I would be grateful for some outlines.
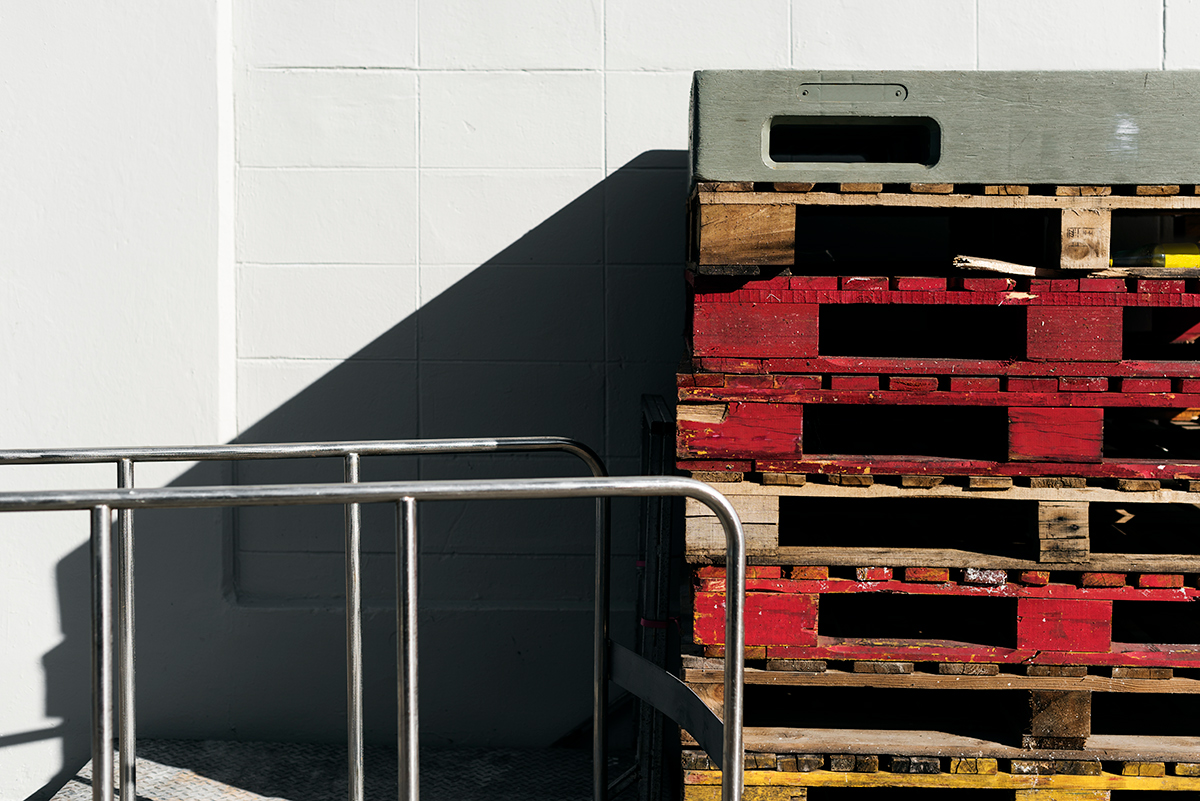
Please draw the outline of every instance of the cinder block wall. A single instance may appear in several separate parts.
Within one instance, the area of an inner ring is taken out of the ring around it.
[[[670,391],[680,348],[687,94],[691,71],[698,68],[1200,69],[1200,0],[1014,0],[653,2],[641,0],[356,0],[204,0],[185,11],[140,1],[120,11],[39,5],[4,13],[0,33],[0,165],[3,256],[4,447],[555,433],[578,437],[602,451],[617,474],[637,471],[639,396]],[[338,511],[297,515],[147,515],[138,522],[140,715],[145,736],[340,739],[344,714]],[[589,704],[590,511],[585,503],[436,507],[424,511],[423,730],[430,741],[546,745],[586,718]],[[0,518],[0,798],[23,798],[85,760],[87,751],[87,612],[85,530],[65,515],[36,521]],[[393,628],[390,609],[390,520],[372,511],[366,543],[368,734],[379,741],[392,734]],[[553,474],[578,469],[565,457],[369,461],[366,478]],[[337,479],[338,465],[142,470],[140,484]],[[631,638],[636,504],[618,506],[618,637]],[[111,470],[1,470],[5,487],[107,485]]]

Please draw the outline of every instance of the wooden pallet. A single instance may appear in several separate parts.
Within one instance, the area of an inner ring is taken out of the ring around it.
[[[889,484],[869,476],[846,476],[844,484],[822,483],[787,474],[764,474],[758,478],[789,483],[764,483],[748,480],[713,483],[730,501],[744,523],[750,562],[763,565],[890,568],[897,570],[913,568],[980,568],[1005,570],[1014,582],[1024,572],[1049,572],[1049,580],[1065,584],[1082,572],[1128,573],[1134,585],[1138,574],[1200,574],[1200,560],[1185,537],[1200,496],[1189,488],[1132,492],[1114,487],[1058,486],[1067,480],[1035,479],[1023,486],[1008,482],[1000,489],[993,481],[955,481],[926,476],[908,476]],[[724,556],[724,533],[710,509],[691,501],[685,507],[685,545],[688,560],[696,564],[720,563]],[[1145,552],[1128,552],[1139,543]]]
[[[1193,213],[1200,208],[1195,186],[1085,187],[1053,187],[850,184],[828,185],[795,183],[768,185],[734,183],[698,185],[690,200],[689,231],[689,260],[696,270],[729,274],[758,275],[766,269],[804,269],[807,258],[805,237],[796,233],[806,214],[833,208],[851,214],[883,209],[926,210],[955,220],[970,210],[1000,212],[1020,211],[1052,220],[1053,249],[1056,254],[1051,263],[1040,266],[1089,271],[1109,268],[1113,214],[1126,212]],[[963,225],[978,228],[980,224],[973,218]],[[971,254],[999,258],[989,252]],[[1040,219],[1034,229],[1040,232]]]
[[[1087,362],[1087,370],[1064,373],[1042,365],[1022,366],[1016,376],[1169,377],[1155,362],[1192,362],[1181,377],[1197,376],[1196,363],[1186,345],[1200,338],[1200,282],[1195,279],[1046,279],[807,275],[745,280],[694,277],[690,283],[690,353],[701,371],[748,372],[741,361],[764,362],[769,373],[839,373],[857,358],[873,358],[883,374],[920,375],[909,360],[946,361],[934,369],[949,375],[980,374],[971,362]],[[1116,364],[1124,358],[1145,361],[1140,374]],[[1080,387],[1077,391],[1105,391]]]
[[[1130,585],[1127,574],[1082,572],[1076,584],[1048,583],[1049,572],[1029,570],[1013,583],[1007,571],[980,569],[908,568],[901,571],[877,567],[857,567],[854,578],[830,578],[827,568],[805,567],[790,568],[752,567],[744,598],[746,647],[763,646],[767,659],[820,660],[905,663],[953,663],[1083,665],[1149,668],[1200,667],[1200,646],[1185,638],[1180,644],[1114,642],[1114,613],[1119,611],[1124,631],[1160,630],[1155,620],[1167,614],[1181,619],[1168,630],[1187,635],[1192,601],[1200,597],[1194,578],[1184,587],[1184,575],[1142,574]],[[723,653],[725,613],[725,581],[722,567],[699,567],[694,575],[692,640],[716,655]],[[1186,605],[1169,612],[1162,602]],[[1140,602],[1161,602],[1155,606],[1141,606]]]

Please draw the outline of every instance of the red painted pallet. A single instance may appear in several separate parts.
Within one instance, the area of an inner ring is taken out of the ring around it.
[[[1139,602],[1191,603],[1200,593],[1195,587],[1181,586],[1182,576],[1141,577],[1140,586],[1128,586],[1125,574],[1082,573],[1079,585],[1045,584],[1039,574],[1032,582],[1010,584],[1006,571],[964,570],[955,582],[945,569],[907,569],[900,581],[889,568],[860,568],[856,580],[827,578],[822,568],[801,568],[803,578],[782,578],[781,568],[757,567],[748,579],[745,599],[746,645],[764,647],[766,658],[924,662],[983,662],[997,664],[1105,665],[1152,667],[1200,667],[1200,644],[1146,644],[1113,642],[1114,604],[1120,604],[1122,627],[1131,615],[1163,615],[1158,606],[1137,609]],[[699,568],[694,596],[693,639],[698,645],[717,646],[724,642],[725,585],[720,568]],[[821,634],[821,609],[840,596],[852,596],[853,606],[837,605],[828,634]],[[849,624],[863,629],[876,625],[893,628],[876,636],[836,636],[838,628]],[[929,630],[961,632],[961,639],[895,635],[897,625],[916,634]],[[908,620],[903,598],[944,599],[940,604],[922,603],[919,614]],[[945,602],[959,599],[1009,601],[1003,608]],[[970,640],[972,636],[984,637],[983,643]],[[1182,606],[1176,616],[1192,609]]]
[[[1151,361],[1187,361],[1187,345],[1200,338],[1200,285],[1193,279],[1055,279],[796,276],[734,281],[700,276],[693,279],[690,292],[690,352],[703,370],[711,359],[745,360],[891,356],[909,359],[949,356],[1007,361],[1108,363],[1149,354]],[[1101,366],[1090,376],[1109,376]]]

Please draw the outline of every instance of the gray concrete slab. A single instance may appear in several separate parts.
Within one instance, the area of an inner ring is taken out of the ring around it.
[[[145,740],[138,742],[138,801],[326,801],[347,797],[345,745],[215,741]],[[546,799],[587,801],[590,797],[590,751],[557,747],[537,750],[469,748],[422,749],[421,795],[424,801],[541,801]],[[396,798],[396,754],[393,748],[370,747],[365,750],[365,788],[367,801],[384,801]],[[90,761],[53,797],[52,801],[90,801],[92,793]]]

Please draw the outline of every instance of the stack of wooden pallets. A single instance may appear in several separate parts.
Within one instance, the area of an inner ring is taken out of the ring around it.
[[[1108,799],[1112,790],[1200,790],[1200,737],[1192,736],[1200,705],[1199,530],[1200,516],[1200,345],[1200,280],[1195,271],[1108,266],[1114,247],[1200,238],[1200,186],[935,185],[699,182],[690,197],[689,360],[678,375],[677,466],[725,492],[746,524],[749,552],[746,607],[746,795],[747,799],[854,798],[853,788],[891,788],[875,799],[949,788],[1026,799]],[[717,709],[721,694],[724,592],[723,537],[715,519],[696,504],[686,511],[686,547],[692,582],[692,654],[684,657],[684,679]],[[720,775],[693,744],[684,756],[685,801],[719,798]],[[951,261],[968,255],[1001,273],[956,270]]]

